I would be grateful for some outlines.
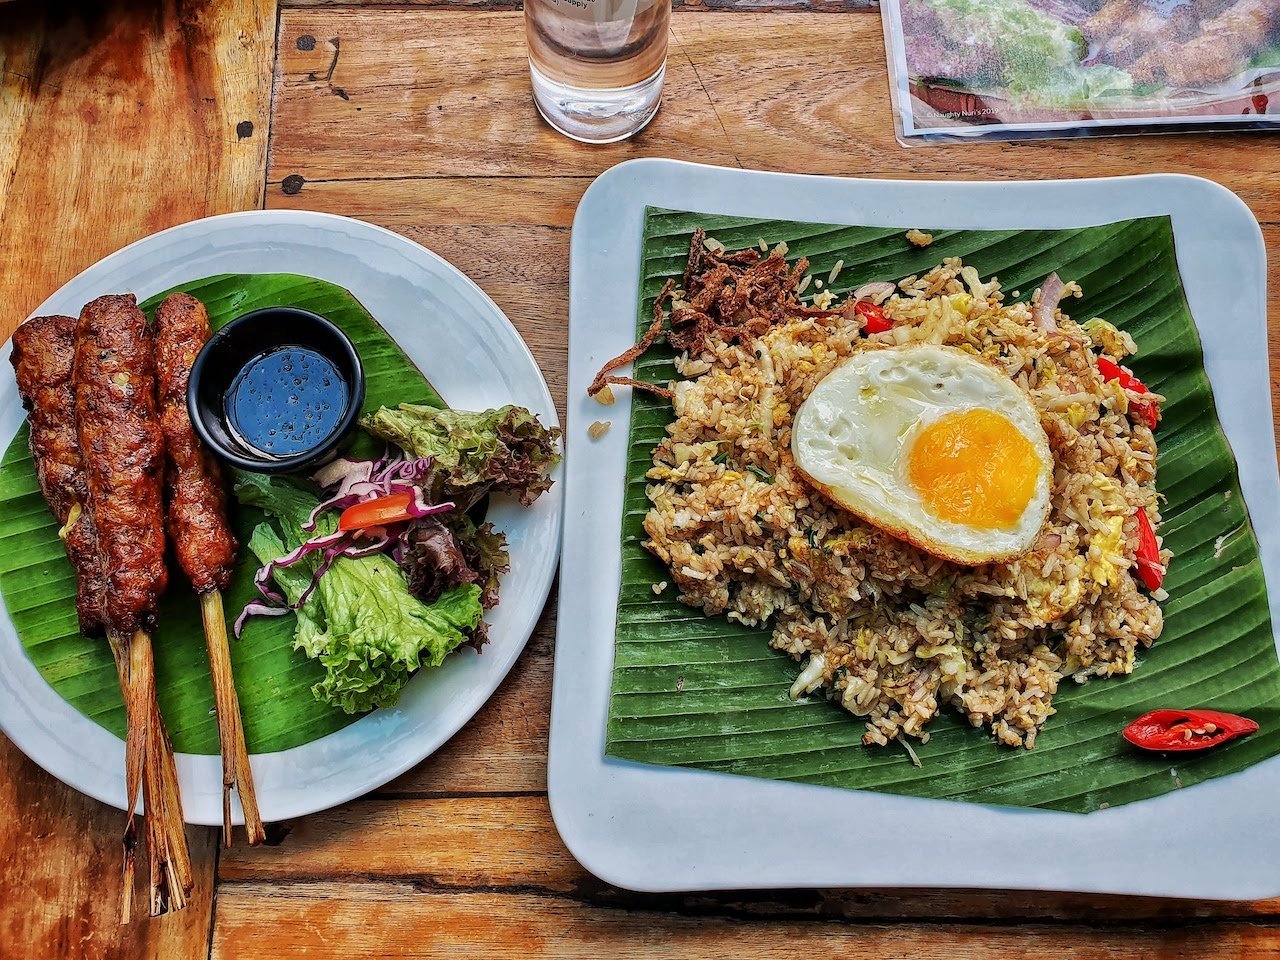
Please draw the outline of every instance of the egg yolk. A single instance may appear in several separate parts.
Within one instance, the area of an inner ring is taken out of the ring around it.
[[[907,477],[931,514],[948,521],[981,529],[1008,529],[1015,526],[1033,497],[1042,463],[1035,447],[1007,417],[987,409],[973,409],[944,415],[921,430],[908,454]]]

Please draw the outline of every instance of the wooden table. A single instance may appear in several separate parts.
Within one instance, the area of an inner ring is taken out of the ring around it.
[[[326,210],[383,223],[444,255],[488,290],[530,343],[563,409],[569,228],[576,203],[593,176],[626,157],[663,156],[764,169],[884,177],[1069,177],[1173,171],[1207,175],[1239,192],[1262,221],[1270,250],[1280,241],[1280,148],[1267,137],[1166,137],[902,149],[893,139],[879,16],[861,0],[690,0],[673,17],[665,104],[650,128],[630,143],[588,149],[554,134],[536,115],[529,94],[520,12],[507,0],[399,3],[276,0],[21,0],[0,8],[0,337],[73,274],[127,242],[194,217],[256,207]],[[555,606],[552,602],[520,662],[492,701],[446,747],[413,771],[358,802],[273,829],[270,847],[219,851],[212,829],[189,830],[200,881],[192,908],[157,922],[117,925],[119,813],[64,788],[0,738],[0,957],[499,957],[1131,958],[1251,958],[1280,954],[1280,901],[1224,904],[1004,892],[796,891],[650,897],[618,890],[587,875],[561,844],[547,811],[545,768]],[[1280,287],[1272,268],[1272,363],[1280,353]]]

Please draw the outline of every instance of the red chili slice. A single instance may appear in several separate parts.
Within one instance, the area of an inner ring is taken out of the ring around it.
[[[1104,356],[1099,356],[1096,361],[1098,369],[1106,381],[1117,380],[1122,388],[1140,394],[1149,393],[1148,387],[1128,370]],[[1132,401],[1129,408],[1133,415],[1154,430],[1160,418],[1156,405],[1149,401]]]
[[[1177,710],[1163,709],[1149,712],[1135,719],[1123,731],[1124,738],[1136,747],[1147,750],[1163,752],[1188,752],[1204,750],[1256,732],[1260,728],[1257,723],[1245,717],[1211,710]]]
[[[864,331],[868,336],[884,332],[893,328],[893,323],[885,314],[882,307],[869,301],[856,301],[854,307],[855,313],[864,319]]]
[[[1135,514],[1139,530],[1139,544],[1135,557],[1137,570],[1140,578],[1148,589],[1154,591],[1161,587],[1166,571],[1160,559],[1160,550],[1154,529],[1145,510],[1140,508]]]
[[[1158,424],[1159,420],[1159,415],[1155,404],[1149,401],[1135,401],[1130,404],[1130,411],[1150,428],[1154,430]]]

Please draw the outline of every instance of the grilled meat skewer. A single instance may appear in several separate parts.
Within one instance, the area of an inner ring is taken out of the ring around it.
[[[103,631],[105,585],[75,420],[75,393],[72,376],[76,319],[63,316],[32,317],[13,334],[11,358],[23,407],[28,411],[29,443],[40,488],[54,518],[61,524],[60,534],[77,579],[77,612],[81,634],[87,637]],[[141,768],[136,764],[125,775],[130,788],[129,814],[124,837],[124,873],[122,916],[131,917],[135,853],[138,838],[133,813],[141,780]],[[122,691],[128,687],[128,653],[113,643],[112,647]]]
[[[146,820],[151,878],[151,914],[184,908],[193,884],[171,746],[155,698],[155,679],[150,634],[160,597],[167,585],[163,500],[164,447],[156,414],[154,361],[145,318],[131,294],[100,297],[85,306],[77,323],[72,373],[77,429],[105,586],[104,625],[114,649],[127,651],[127,687],[125,694],[129,727],[126,746],[131,811],[135,805],[139,770],[146,803]]]
[[[186,397],[191,367],[211,332],[207,313],[201,301],[182,293],[169,296],[156,310],[153,331],[159,421],[170,468],[165,478],[169,494],[168,527],[179,563],[198,593],[228,588],[238,546],[227,522],[227,501],[218,464],[196,437],[188,415]]]
[[[187,390],[192,363],[212,332],[204,304],[189,295],[178,293],[166,298],[156,312],[153,331],[160,425],[167,455],[168,527],[178,561],[200,597],[214,690],[223,767],[224,845],[232,845],[231,790],[239,792],[249,845],[260,843],[266,837],[257,804],[240,710],[232,673],[221,592],[228,587],[238,546],[227,521],[227,501],[218,464],[194,434],[187,407]]]
[[[72,369],[76,320],[63,315],[32,318],[20,326],[13,335],[11,356],[21,400],[29,415],[29,442],[41,491],[61,529],[60,533],[77,579],[77,611],[81,632],[86,638],[102,631],[105,584],[98,555],[96,532],[88,501],[87,486],[76,431]]]
[[[145,317],[130,294],[100,297],[85,306],[78,321],[73,371],[78,435],[95,519],[106,584],[105,627],[109,633],[125,638],[154,626],[157,604],[167,585],[163,500],[163,442],[156,415],[154,362]]]

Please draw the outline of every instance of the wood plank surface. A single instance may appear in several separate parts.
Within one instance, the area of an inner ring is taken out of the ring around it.
[[[155,920],[120,925],[122,813],[59,783],[23,755],[8,739],[0,735],[0,810],[5,818],[0,830],[0,949],[0,957],[9,958],[172,958],[203,956],[210,929],[218,833],[210,828],[189,827],[187,831],[197,885],[186,910]],[[145,878],[145,859],[138,872]],[[143,903],[141,888],[134,902]]]
[[[0,5],[0,272],[0,339],[61,284],[104,255],[140,237],[189,219],[259,205],[263,188],[275,18],[272,0],[113,0],[105,3],[21,3]],[[216,858],[215,831],[199,827],[188,830],[198,885],[189,909],[158,921],[119,925],[122,813],[74,791],[50,777],[0,736],[0,956],[7,958],[187,958],[207,955]]]
[[[15,4],[0,16],[0,63],[4,63],[4,126],[0,128],[0,177],[5,177],[0,240],[0,334],[5,335],[58,286],[101,257],[138,238],[199,216],[260,206],[269,108],[276,5],[270,0],[112,0],[106,3]]]
[[[490,957],[667,960],[679,957],[773,960],[807,957],[849,960],[987,960],[1012,956],[1032,960],[1131,960],[1140,956],[1165,960],[1259,960],[1280,955],[1280,932],[1274,926],[1239,922],[1148,924],[1142,926],[958,923],[941,920],[919,924],[853,923],[821,915],[784,913],[763,919],[692,906],[678,912],[657,901],[650,906],[609,907],[526,893],[444,892],[422,883],[227,884],[221,889],[212,956],[220,960],[255,955],[267,944],[274,955],[303,955],[314,960],[347,958]]]
[[[1205,174],[1238,192],[1264,221],[1280,221],[1280,193],[1274,189],[1280,160],[1274,141],[1257,135],[1163,136],[901,148],[893,137],[880,18],[862,14],[743,13],[673,17],[664,107],[647,130],[625,143],[586,148],[558,135],[539,119],[530,98],[521,14],[414,9],[286,8],[281,19],[279,105],[273,127],[272,181],[294,174],[307,180],[358,179],[370,176],[369,157],[377,157],[376,177],[592,176],[631,156],[660,156],[781,171],[916,178],[1088,177],[1158,171]]]
[[[222,854],[219,873],[221,895],[226,896],[230,884],[255,883],[302,884],[337,881],[380,881],[406,883],[443,892],[535,893],[611,907],[633,905],[676,912],[719,911],[737,916],[810,916],[862,921],[1003,920],[1011,917],[1041,921],[1136,921],[1169,923],[1214,919],[1267,920],[1280,911],[1280,901],[1217,902],[1000,891],[912,890],[774,890],[664,896],[634,894],[600,882],[579,865],[557,837],[545,795],[498,796],[471,795],[427,798],[375,797],[347,804],[330,812],[298,821],[283,844],[273,848],[237,848]]]

